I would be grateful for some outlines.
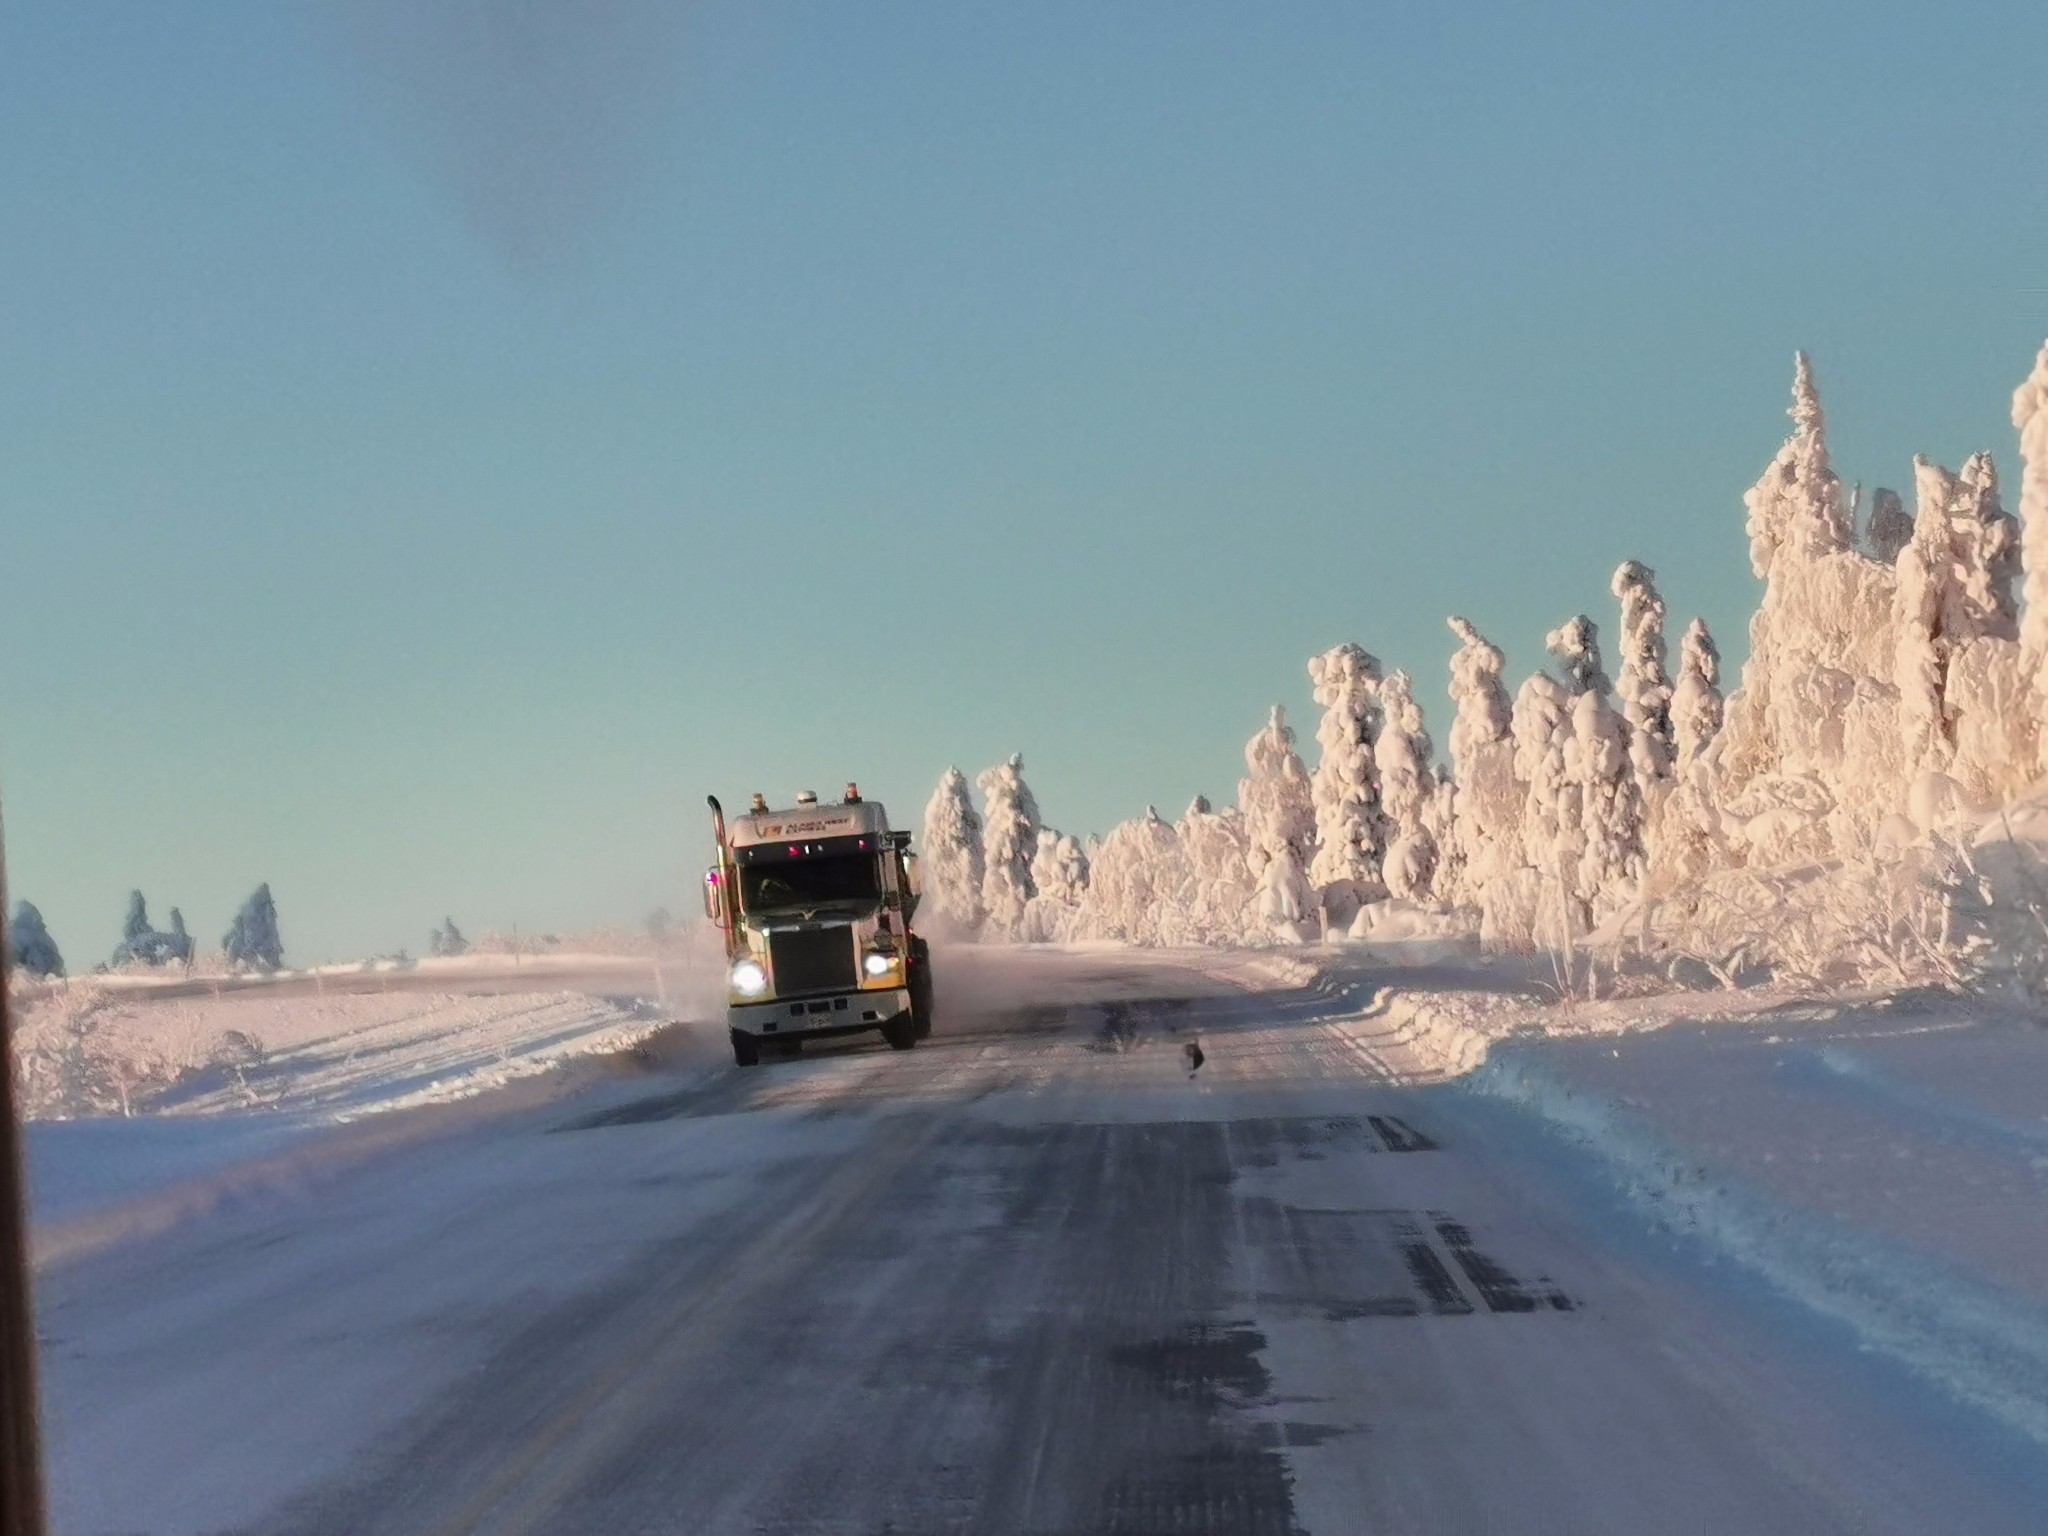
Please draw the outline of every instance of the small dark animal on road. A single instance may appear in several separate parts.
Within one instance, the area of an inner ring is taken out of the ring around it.
[[[1189,1074],[1191,1079],[1205,1062],[1205,1055],[1198,1040],[1189,1040],[1183,1048],[1189,1067]]]

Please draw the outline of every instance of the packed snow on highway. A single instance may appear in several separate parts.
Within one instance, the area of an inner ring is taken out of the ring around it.
[[[689,1532],[2036,1531],[2048,1486],[2048,1061],[2031,1018],[1924,993],[1832,1002],[1770,987],[1620,1000],[1561,999],[1523,964],[1449,947],[1334,945],[1275,952],[959,947],[941,952],[939,1028],[912,1053],[860,1039],[735,1069],[719,1016],[646,967],[509,979],[478,968],[412,988],[101,1000],[135,1039],[237,1031],[265,1042],[260,1057],[194,1074],[143,1112],[31,1125],[48,1441],[62,1532]]]

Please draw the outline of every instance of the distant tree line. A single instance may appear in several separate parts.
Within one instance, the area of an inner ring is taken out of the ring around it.
[[[120,940],[105,968],[118,968],[139,964],[154,968],[174,963],[189,966],[195,958],[196,945],[177,906],[169,909],[166,926],[160,930],[151,922],[144,893],[137,889],[130,894]],[[260,884],[237,913],[221,944],[229,965],[260,970],[282,969],[284,954],[275,904],[268,883]],[[6,927],[8,964],[26,974],[46,978],[66,975],[65,961],[39,909],[31,901],[20,901]]]

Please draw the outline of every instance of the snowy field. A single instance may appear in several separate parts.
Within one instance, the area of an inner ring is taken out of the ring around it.
[[[1349,946],[1269,952],[985,948],[941,952],[941,1029],[911,1055],[859,1043],[735,1070],[716,1025],[663,1022],[654,988],[169,999],[120,1005],[123,1030],[258,1034],[266,1056],[252,1083],[192,1080],[139,1112],[32,1126],[49,1433],[64,1532],[658,1529],[687,1507],[693,1530],[1682,1531],[2034,1531],[2048,1484],[2048,1036],[2031,1017],[1923,994],[1821,1001],[1767,989],[1559,1003],[1517,963]]]
[[[688,1048],[660,999],[666,996],[703,1016],[697,972],[677,967],[656,986],[647,961],[621,965],[601,957],[568,957],[538,966],[486,957],[388,973],[287,976],[220,990],[165,978],[87,979],[19,998],[18,1063],[31,1116],[26,1145],[39,1252],[62,1254],[209,1208],[230,1191],[290,1177],[332,1160],[352,1161],[459,1119],[464,1102],[524,1084],[521,1103],[572,1091],[628,1056]]]

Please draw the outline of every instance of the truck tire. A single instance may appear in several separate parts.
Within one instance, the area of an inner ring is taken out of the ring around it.
[[[908,986],[918,1039],[928,1038],[932,1032],[934,1005],[932,976],[929,959],[929,947],[922,938],[915,938],[911,942]]]
[[[759,1063],[759,1042],[753,1035],[734,1029],[729,1032],[735,1063],[741,1067],[752,1067]]]
[[[915,1013],[908,1011],[897,1015],[881,1025],[881,1035],[893,1050],[904,1051],[913,1049],[921,1038]]]

